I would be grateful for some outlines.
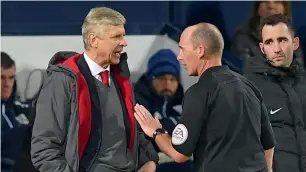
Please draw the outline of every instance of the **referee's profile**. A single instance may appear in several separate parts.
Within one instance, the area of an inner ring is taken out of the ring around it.
[[[192,154],[194,157],[194,166],[196,171],[201,172],[266,172],[271,171],[274,148],[276,143],[272,129],[268,118],[268,114],[260,92],[254,85],[241,75],[232,71],[226,66],[222,66],[221,60],[224,47],[224,41],[222,35],[216,26],[208,23],[199,23],[185,29],[181,35],[179,44],[180,50],[178,58],[185,66],[189,76],[200,76],[198,82],[192,86],[186,91],[183,104],[182,118],[174,130],[171,137],[162,127],[157,118],[155,120],[152,116],[142,105],[136,105],[134,115],[144,132],[150,137],[154,139],[160,150],[177,162],[181,163],[186,161]]]

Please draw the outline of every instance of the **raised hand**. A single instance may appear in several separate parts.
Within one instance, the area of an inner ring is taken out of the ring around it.
[[[134,115],[136,119],[140,125],[145,134],[150,137],[153,137],[153,134],[155,130],[162,127],[161,123],[159,121],[158,117],[157,117],[154,119],[152,115],[144,106],[138,104],[137,103],[135,107],[135,111]]]

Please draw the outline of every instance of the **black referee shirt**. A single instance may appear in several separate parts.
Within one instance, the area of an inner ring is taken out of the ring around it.
[[[263,172],[267,171],[264,150],[274,147],[275,143],[274,135],[268,117],[266,107],[263,102],[261,94],[255,86],[242,76],[232,71],[226,66],[216,66],[208,69],[204,72],[197,83],[189,88],[185,94],[183,105],[182,119],[173,131],[172,138],[172,144],[177,151],[187,156],[194,155],[195,171],[202,172]]]

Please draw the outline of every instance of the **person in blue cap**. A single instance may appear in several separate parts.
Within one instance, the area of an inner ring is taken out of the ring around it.
[[[135,96],[136,103],[141,104],[147,108],[154,117],[158,117],[163,127],[164,127],[171,135],[181,116],[181,104],[183,99],[184,91],[181,83],[180,82],[180,65],[175,53],[169,49],[161,49],[154,54],[148,61],[147,70],[140,78],[135,84],[134,88]],[[157,171],[165,171],[169,169],[177,171],[191,171],[191,163],[179,164],[170,161],[169,163],[163,163],[158,166]],[[156,151],[160,152],[156,144],[152,141]]]

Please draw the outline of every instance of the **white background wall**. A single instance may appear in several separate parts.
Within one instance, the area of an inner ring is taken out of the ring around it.
[[[36,68],[46,69],[46,68],[51,57],[58,51],[75,51],[81,53],[83,52],[83,44],[81,36],[3,36],[1,39],[1,51],[7,52],[16,62],[17,70],[18,87],[21,92],[24,90],[24,81],[29,70]],[[160,49],[165,48],[171,49],[177,54],[179,49],[177,43],[166,36],[126,36],[128,45],[125,49],[128,55],[128,64],[133,75],[131,80],[135,81],[138,79],[139,75],[146,71],[147,59]],[[197,77],[188,77],[186,71],[182,66],[182,80],[185,90],[197,81]]]

